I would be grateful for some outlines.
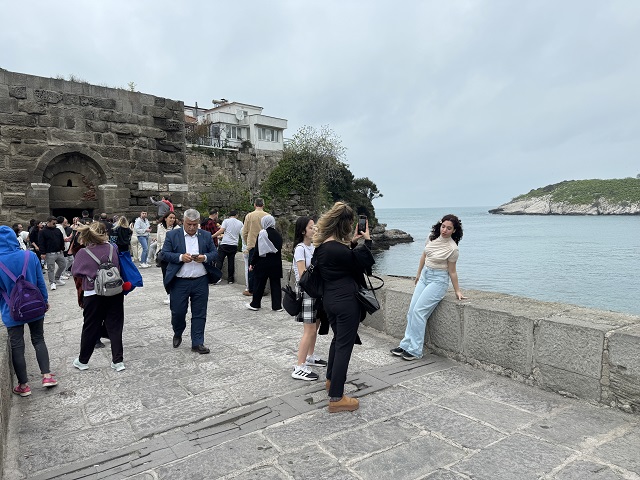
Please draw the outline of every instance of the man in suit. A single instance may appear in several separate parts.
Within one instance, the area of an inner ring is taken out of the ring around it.
[[[164,282],[170,292],[170,306],[172,317],[172,325],[174,332],[173,347],[177,348],[181,343],[183,333],[186,327],[186,315],[190,300],[191,304],[191,332],[192,350],[201,354],[207,354],[211,351],[204,344],[204,335],[209,291],[208,284],[217,282],[222,277],[222,272],[214,266],[217,258],[217,251],[211,236],[208,232],[199,230],[200,218],[199,212],[194,209],[189,209],[184,212],[183,227],[168,231],[162,250],[162,259],[168,262]]]

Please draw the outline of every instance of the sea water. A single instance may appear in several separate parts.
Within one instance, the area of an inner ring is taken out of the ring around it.
[[[457,268],[461,290],[472,289],[505,293],[542,300],[635,314],[640,314],[640,216],[567,216],[495,215],[487,213],[490,207],[416,208],[375,209],[378,220],[389,228],[401,229],[414,237],[414,243],[396,245],[387,250],[375,254],[376,260],[374,271],[384,274],[415,277],[425,241],[432,227],[444,214],[453,213],[462,220],[464,235],[459,245],[460,253]]]

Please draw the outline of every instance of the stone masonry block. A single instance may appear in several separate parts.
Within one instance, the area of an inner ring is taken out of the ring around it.
[[[46,130],[42,128],[33,128],[13,126],[2,126],[0,129],[0,135],[8,137],[22,140],[27,139],[42,140],[46,140]]]
[[[138,182],[138,189],[144,191],[158,191],[159,187],[158,183],[152,182]]]
[[[143,106],[143,115],[149,115],[153,117],[170,119],[173,115],[172,111],[167,108],[163,107],[149,106]]]
[[[22,85],[10,85],[9,88],[9,95],[12,97],[20,99],[26,99],[27,97],[26,86]]]
[[[49,131],[52,140],[56,141],[77,143],[90,144],[93,139],[93,134],[86,132],[79,132],[67,130],[52,129]]]
[[[614,332],[608,339],[610,371],[610,387],[612,392],[619,401],[631,405],[636,411],[640,411],[640,325],[624,328]]]
[[[17,109],[17,105],[18,103],[16,99],[10,98],[0,98],[0,113],[14,113]]]
[[[464,326],[463,353],[467,356],[481,361],[498,365],[525,375],[531,374],[532,368],[533,332],[533,319],[469,306],[464,309]]]
[[[41,115],[46,113],[46,108],[45,104],[41,102],[29,101],[18,101],[18,110],[25,113],[32,114]]]
[[[63,96],[62,93],[48,90],[38,89],[34,89],[34,97],[37,101],[47,103],[56,104],[62,101]]]
[[[427,338],[428,343],[432,344],[442,349],[454,352],[460,352],[462,348],[463,322],[463,315],[458,303],[451,297],[442,300],[429,319],[427,325],[428,334]]]
[[[590,377],[547,365],[538,365],[536,368],[535,377],[539,385],[560,392],[567,392],[580,398],[599,401],[601,396],[601,389],[600,380]]]
[[[166,132],[160,129],[156,128],[143,126],[144,127],[141,127],[140,135],[142,136],[151,138],[156,139],[165,139],[167,136]]]
[[[541,321],[535,340],[535,358],[536,364],[543,364],[595,378],[600,379],[602,370],[602,354],[605,332],[601,329],[590,327],[583,322],[567,318],[552,318],[554,319]]]
[[[6,193],[6,191],[3,195],[3,206],[25,206],[26,202],[24,193]]]
[[[385,293],[385,325],[384,332],[396,338],[403,338],[406,327],[406,316],[411,299],[412,293],[408,291],[404,291],[392,289],[388,289]]]
[[[38,125],[41,127],[53,127],[57,128],[61,126],[62,120],[59,116],[45,115],[42,116],[38,117]]]
[[[8,125],[28,127],[36,127],[36,118],[32,116],[28,115],[20,114],[12,114],[0,113],[0,125]]]

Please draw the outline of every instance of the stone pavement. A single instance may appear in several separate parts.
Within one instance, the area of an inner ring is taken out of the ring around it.
[[[125,298],[125,371],[116,374],[110,367],[110,347],[95,352],[88,371],[78,371],[70,365],[78,352],[82,318],[70,283],[51,294],[51,310],[45,328],[53,369],[60,384],[51,390],[41,389],[32,347],[27,347],[33,395],[26,398],[13,397],[4,474],[7,480],[24,478],[195,479],[412,479],[449,480],[476,479],[577,479],[640,479],[640,417],[536,389],[444,358],[429,355],[417,362],[406,362],[388,354],[398,341],[363,325],[360,332],[364,345],[355,347],[349,371],[348,391],[360,397],[360,409],[353,413],[328,414],[324,381],[304,382],[289,377],[303,327],[286,314],[272,312],[266,297],[261,312],[246,311],[240,284],[211,286],[206,339],[211,355],[192,354],[188,337],[178,350],[172,348],[169,308],[162,303],[164,296],[159,268],[143,270],[145,286]],[[319,337],[317,352],[326,358],[330,338]]]

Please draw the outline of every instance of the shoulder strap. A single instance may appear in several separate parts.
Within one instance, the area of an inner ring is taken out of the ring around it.
[[[1,261],[0,263],[0,270],[1,268],[14,283],[17,279],[17,278]]]
[[[88,247],[87,247],[84,249],[91,258],[99,265],[101,265],[102,262],[92,253]]]
[[[28,265],[29,257],[29,251],[25,251],[23,267],[22,272],[22,276],[25,277]]]

